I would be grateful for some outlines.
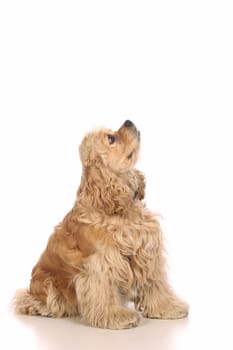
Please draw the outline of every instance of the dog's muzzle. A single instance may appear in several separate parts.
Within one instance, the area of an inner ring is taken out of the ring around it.
[[[139,141],[140,139],[140,131],[138,130],[133,122],[129,120],[126,120],[123,125],[123,127],[130,129],[137,137]]]

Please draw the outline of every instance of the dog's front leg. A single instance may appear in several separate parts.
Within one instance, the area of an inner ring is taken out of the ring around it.
[[[114,282],[109,278],[107,273],[101,270],[101,266],[95,265],[92,266],[92,270],[87,268],[78,274],[75,280],[75,287],[78,305],[78,309],[81,316],[92,326],[101,328],[118,329],[130,328],[135,326],[139,323],[140,317],[138,312],[126,308],[121,305],[121,300]]]
[[[138,290],[138,295],[135,299],[135,305],[136,309],[142,311],[143,316],[148,318],[169,319],[177,319],[185,317],[188,315],[188,311],[189,309],[188,304],[175,295],[165,278],[162,278],[157,280],[152,280]]]
[[[136,308],[142,311],[143,316],[148,318],[169,319],[176,319],[186,317],[188,313],[188,305],[174,294],[168,287],[164,288],[164,287],[161,283],[161,281],[157,282],[153,281],[149,287],[149,285],[145,287],[140,291],[140,295],[135,300],[135,304]]]
[[[142,244],[141,251],[138,250],[137,255],[133,257],[133,264],[134,274],[136,277],[136,286],[135,291],[136,295],[135,300],[135,306],[137,310],[142,311],[143,317],[154,318],[173,319],[187,317],[189,306],[177,296],[169,285],[166,270],[166,264],[164,254],[164,250],[162,232],[158,220],[148,211],[143,211],[143,220],[140,231],[140,234],[146,244]]]

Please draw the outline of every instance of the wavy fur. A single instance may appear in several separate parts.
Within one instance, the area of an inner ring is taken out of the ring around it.
[[[16,311],[21,314],[38,315],[57,317],[81,315],[91,326],[114,329],[128,328],[138,325],[141,313],[144,317],[157,318],[178,318],[186,316],[188,312],[188,306],[175,295],[168,283],[165,268],[164,250],[162,234],[159,222],[155,215],[148,210],[142,201],[145,194],[145,179],[143,174],[134,167],[138,157],[140,142],[140,134],[132,122],[126,121],[117,132],[104,129],[95,130],[85,136],[80,146],[80,157],[83,167],[81,181],[74,206],[59,225],[55,228],[54,232],[50,237],[46,248],[32,272],[29,290],[21,290],[16,293],[14,303]],[[122,298],[127,298],[135,302],[135,310],[128,309],[123,305]]]

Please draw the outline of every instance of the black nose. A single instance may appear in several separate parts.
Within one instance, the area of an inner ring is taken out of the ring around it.
[[[124,122],[124,126],[127,127],[133,127],[134,126],[133,122],[129,121],[131,120],[127,120]]]

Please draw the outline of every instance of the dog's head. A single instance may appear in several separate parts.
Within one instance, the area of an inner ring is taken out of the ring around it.
[[[112,171],[119,173],[125,172],[134,167],[138,157],[140,142],[140,134],[133,122],[126,120],[119,130],[114,132],[114,131],[106,129],[101,129],[88,133],[83,140],[79,148],[80,158],[83,166],[86,166],[91,163],[95,162]]]
[[[81,182],[78,192],[78,200],[82,205],[98,209],[108,215],[118,214],[123,216],[134,205],[135,201],[140,200],[144,198],[145,181],[143,174],[134,168],[136,162],[138,157],[140,144],[140,133],[131,121],[126,120],[119,130],[115,132],[107,129],[101,129],[88,133],[84,138],[79,148],[80,158],[83,166],[83,170]]]

